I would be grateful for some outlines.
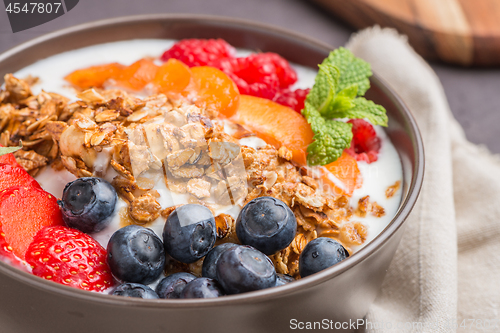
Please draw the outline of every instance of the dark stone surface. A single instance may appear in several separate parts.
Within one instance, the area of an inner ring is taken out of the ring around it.
[[[343,45],[348,39],[353,30],[329,15],[320,8],[303,0],[146,0],[136,1],[114,0],[87,0],[79,2],[71,11],[55,20],[34,28],[13,34],[9,25],[6,12],[0,4],[0,53],[20,43],[52,31],[77,24],[96,20],[128,15],[156,13],[186,13],[205,14],[243,18],[274,25],[307,35],[335,46]],[[500,69],[470,69],[450,66],[442,64],[431,64],[442,81],[452,112],[464,128],[468,138],[473,142],[487,145],[492,152],[500,153],[500,144],[496,138],[500,129]]]

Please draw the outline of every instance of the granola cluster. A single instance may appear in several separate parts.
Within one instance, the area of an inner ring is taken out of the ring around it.
[[[336,239],[352,254],[351,246],[361,245],[367,238],[367,228],[361,223],[350,220],[355,215],[363,216],[370,212],[378,217],[384,214],[383,208],[365,198],[360,200],[357,210],[350,206],[348,197],[326,190],[312,168],[295,166],[291,161],[292,153],[285,146],[277,149],[270,145],[257,149],[238,144],[238,138],[253,135],[240,126],[231,136],[224,131],[224,123],[213,114],[192,104],[189,100],[172,100],[161,94],[139,99],[119,90],[87,90],[78,94],[79,101],[71,102],[58,94],[43,92],[35,96],[31,91],[29,83],[7,74],[5,78],[5,90],[0,91],[0,143],[5,146],[23,145],[23,149],[15,153],[17,161],[34,177],[47,164],[57,169],[65,168],[77,177],[98,176],[109,180],[122,198],[128,202],[127,212],[119,212],[124,225],[132,223],[146,225],[161,216],[166,218],[180,202],[204,204],[216,215],[218,242],[238,242],[232,216],[220,212],[229,206],[243,206],[252,199],[262,196],[272,196],[285,202],[295,214],[298,225],[296,237],[287,248],[271,256],[277,272],[298,277],[298,261],[300,254],[308,242],[318,237],[330,237]],[[159,202],[160,194],[157,185],[161,183],[172,193],[171,207],[163,209]],[[199,271],[200,263],[185,266],[172,263],[179,270]]]

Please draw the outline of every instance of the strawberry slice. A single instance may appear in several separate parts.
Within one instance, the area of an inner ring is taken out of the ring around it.
[[[14,166],[19,166],[13,154],[11,153],[7,153],[9,154],[1,155],[0,156],[0,164],[8,164]],[[1,144],[0,147],[3,147]]]
[[[55,197],[43,190],[38,186],[24,187],[26,186],[18,186],[7,189],[0,192],[0,236],[11,249],[15,255],[21,259],[24,259],[26,250],[38,231],[44,227],[58,225],[64,225],[61,213]]]
[[[36,187],[40,188],[39,184],[37,183],[35,179],[28,174],[23,168],[19,166],[15,166],[8,164],[0,164],[0,192],[14,186],[29,187]]]
[[[13,248],[6,242],[4,233],[0,231],[0,258],[1,260],[10,264],[17,267],[18,268],[29,272],[29,270],[25,262],[18,258],[13,252]]]
[[[56,226],[42,229],[36,235],[32,243],[30,244],[26,253],[26,261],[31,265],[33,274],[46,279],[73,287],[91,291],[102,291],[112,286],[114,281],[106,260],[106,250],[95,240],[88,235],[80,231],[63,226]]]

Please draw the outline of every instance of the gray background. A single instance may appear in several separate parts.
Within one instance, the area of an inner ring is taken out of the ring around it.
[[[217,15],[243,18],[274,25],[314,37],[333,46],[343,45],[354,30],[343,24],[336,18],[328,14],[322,9],[304,0],[139,0],[135,1],[115,0],[80,0],[79,4],[71,11],[55,20],[23,32],[12,33],[4,7],[0,4],[0,53],[20,43],[52,31],[77,24],[95,20],[127,15],[155,13],[192,13]],[[500,128],[500,68],[469,69],[433,63],[432,66],[437,73],[443,84],[452,112],[464,128],[468,138],[473,142],[487,145],[492,152],[500,153],[500,144],[496,138]]]

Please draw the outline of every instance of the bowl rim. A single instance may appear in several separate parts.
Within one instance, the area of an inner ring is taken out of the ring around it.
[[[280,287],[210,299],[188,299],[170,300],[166,299],[152,300],[119,297],[100,293],[90,292],[48,281],[14,267],[0,259],[0,272],[8,276],[38,289],[68,297],[75,297],[88,302],[93,302],[131,307],[172,308],[198,308],[214,306],[226,306],[252,302],[260,302],[272,298],[280,297],[316,286],[330,279],[359,264],[372,255],[381,246],[386,243],[397,230],[401,227],[415,205],[422,185],[424,172],[424,151],[422,139],[416,122],[409,109],[402,100],[375,72],[371,79],[395,105],[399,109],[403,111],[401,115],[409,127],[410,136],[413,142],[415,167],[412,174],[407,197],[402,201],[396,214],[382,232],[347,260],[311,276]],[[308,36],[271,25],[243,19],[210,15],[188,14],[147,14],[118,17],[89,22],[55,31],[30,40],[12,48],[0,54],[0,62],[36,45],[42,44],[50,40],[69,34],[108,27],[115,25],[148,23],[148,21],[198,21],[221,25],[242,27],[251,31],[265,31],[283,38],[290,38],[327,51],[333,49],[332,46]]]

